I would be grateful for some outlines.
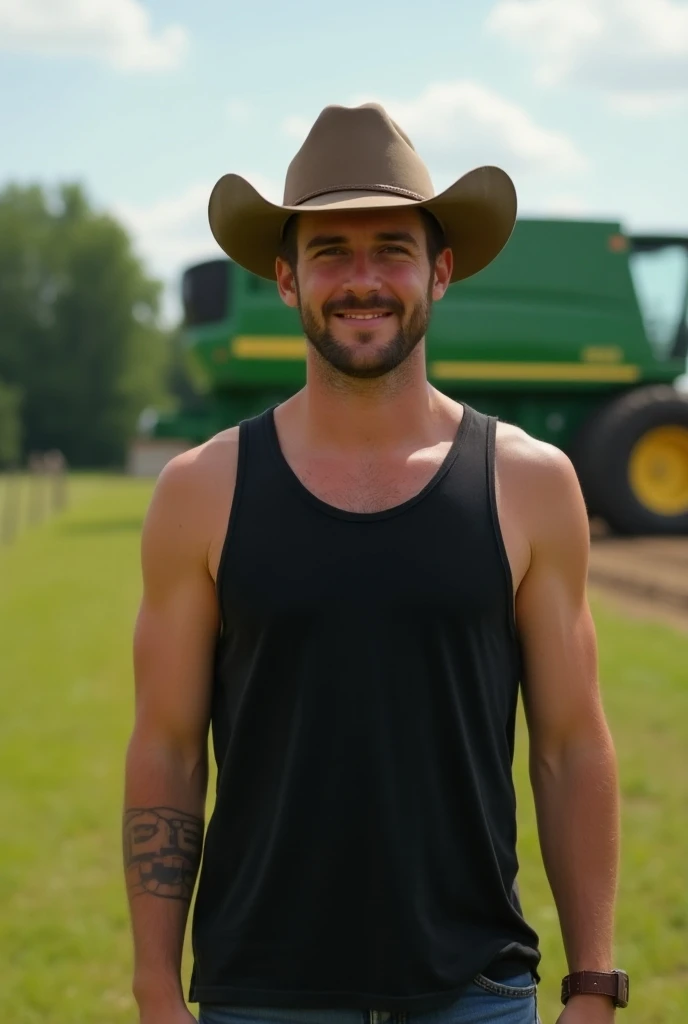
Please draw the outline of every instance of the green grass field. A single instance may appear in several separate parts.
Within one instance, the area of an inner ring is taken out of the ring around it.
[[[11,1024],[120,1024],[137,1020],[129,988],[131,963],[127,915],[120,869],[120,818],[123,758],[132,716],[131,634],[140,591],[138,552],[140,525],[152,488],[148,481],[88,475],[72,478],[69,510],[45,525],[25,529],[13,545],[0,550],[0,796],[4,824],[0,846],[0,1009]],[[688,1013],[688,637],[655,624],[630,622],[595,602],[605,703],[618,749],[624,801],[624,845],[618,923],[617,962],[631,973],[633,1003],[622,1019],[642,1024],[686,1024]],[[526,737],[521,727],[516,769],[520,806],[521,890],[527,916],[542,935],[543,960],[540,1002],[543,1024],[554,1022],[558,1012],[558,986],[565,967],[555,913],[541,864],[526,773]]]

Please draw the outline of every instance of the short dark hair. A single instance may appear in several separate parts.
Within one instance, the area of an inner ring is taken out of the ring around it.
[[[446,236],[444,230],[439,222],[429,211],[422,207],[418,210],[425,227],[427,252],[429,261],[432,267],[438,256],[447,246]],[[287,262],[292,269],[296,268],[298,254],[297,243],[297,220],[298,214],[292,214],[286,222],[282,232],[282,238],[279,250],[279,256]]]
[[[426,241],[428,257],[431,265],[434,265],[435,261],[439,255],[447,246],[447,241],[445,232],[439,221],[427,209],[420,207],[419,212],[425,225],[426,233]]]

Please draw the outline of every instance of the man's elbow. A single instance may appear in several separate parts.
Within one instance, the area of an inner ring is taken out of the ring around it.
[[[594,715],[549,737],[531,739],[529,757],[529,764],[531,780],[555,779],[564,775],[597,772],[605,776],[616,775],[617,763],[613,738],[603,715]]]
[[[208,759],[207,738],[179,732],[139,717],[129,740],[126,758],[127,778],[144,777],[151,781],[158,779],[163,784],[169,782],[184,783],[193,787],[206,787],[208,775]]]

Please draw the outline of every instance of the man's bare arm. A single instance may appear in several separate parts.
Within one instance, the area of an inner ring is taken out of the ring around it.
[[[174,459],[161,474],[145,521],[142,539],[143,594],[133,641],[136,688],[135,724],[127,752],[123,841],[125,868],[135,947],[134,992],[145,1024],[192,1021],[184,1003],[180,975],[184,931],[201,855],[207,776],[207,747],[214,650],[219,623],[214,583],[208,565],[209,538],[212,531],[209,510],[214,505],[207,486],[208,473],[203,453],[197,450]]]
[[[617,879],[619,832],[616,759],[600,696],[597,672],[596,636],[586,594],[589,541],[588,518],[576,476],[568,459],[556,450],[542,445],[520,482],[529,494],[527,512],[531,544],[531,562],[517,594],[517,620],[524,653],[524,702],[530,737],[530,768],[543,860],[557,906],[569,970],[612,970],[614,913]],[[603,1021],[611,1017],[612,1003],[605,997],[581,996],[570,1000],[565,1020]]]

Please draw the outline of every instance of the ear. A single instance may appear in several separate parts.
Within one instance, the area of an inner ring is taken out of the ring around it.
[[[438,256],[435,262],[432,292],[432,296],[433,300],[438,300],[442,298],[450,284],[453,268],[453,254],[451,248],[445,248]]]
[[[289,263],[281,257],[277,257],[275,267],[278,292],[283,302],[289,307],[294,308],[298,308],[298,298],[295,273]]]

